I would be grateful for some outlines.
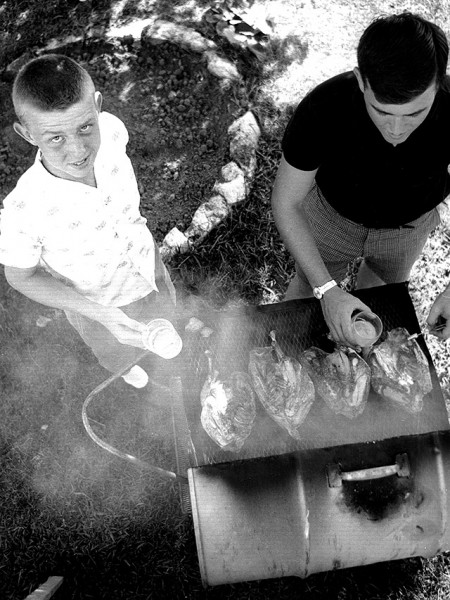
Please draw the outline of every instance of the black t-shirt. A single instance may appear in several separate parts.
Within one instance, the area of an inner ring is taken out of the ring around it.
[[[395,146],[385,140],[369,116],[356,78],[352,71],[329,79],[312,90],[300,103],[287,126],[282,143],[284,157],[291,166],[305,171],[317,169],[316,182],[328,202],[343,216],[355,222],[371,227],[395,227],[406,224],[438,205],[450,193],[450,179],[447,168],[450,163],[450,91],[439,90],[429,113],[423,123],[403,142]]]

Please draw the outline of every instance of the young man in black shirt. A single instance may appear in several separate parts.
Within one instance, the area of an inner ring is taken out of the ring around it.
[[[445,35],[439,27],[410,12],[377,19],[363,33],[358,46],[358,68],[332,78],[316,87],[300,103],[288,125],[282,143],[283,154],[273,190],[272,203],[276,225],[296,263],[296,274],[287,291],[286,299],[315,296],[321,299],[323,312],[333,338],[347,345],[356,346],[350,326],[354,309],[369,309],[359,300],[335,284],[345,277],[349,262],[364,256],[358,275],[358,288],[406,281],[430,233],[439,223],[438,206],[450,192],[450,87],[446,71],[449,50]],[[441,317],[447,320],[446,328],[436,335],[442,339],[450,338],[450,283],[436,299],[428,317],[430,327]]]

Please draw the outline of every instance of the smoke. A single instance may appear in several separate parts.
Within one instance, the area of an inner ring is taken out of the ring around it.
[[[24,473],[43,502],[69,512],[75,510],[115,511],[119,514],[143,505],[156,511],[167,504],[167,480],[113,455],[97,445],[88,435],[81,422],[81,407],[85,399],[109,374],[99,366],[95,358],[60,312],[43,308],[12,292],[14,301],[8,308],[8,322],[1,324],[8,330],[4,340],[1,366],[7,383],[2,392],[0,435],[3,442],[21,455]],[[150,354],[139,363],[149,373],[150,383],[144,390],[137,390],[129,386],[120,378],[112,382],[93,399],[89,407],[89,421],[96,434],[108,444],[147,463],[169,471],[177,471],[174,446],[172,411],[185,411],[192,431],[199,430],[200,390],[208,372],[205,350],[211,349],[218,367],[226,375],[235,370],[246,371],[248,362],[246,355],[253,334],[251,321],[246,319],[243,303],[238,300],[230,301],[218,309],[211,300],[217,283],[212,281],[208,297],[181,293],[176,308],[167,303],[163,316],[174,323],[183,340],[184,348],[180,357],[168,361]],[[175,406],[170,382],[177,376],[182,378],[183,398]],[[202,322],[203,328],[190,333],[188,325],[192,316]],[[229,315],[238,314],[239,326],[242,330],[236,347],[236,324]]]
[[[0,411],[0,442],[8,461],[12,460],[43,502],[67,511],[91,504],[97,511],[108,510],[120,513],[144,505],[151,510],[167,503],[167,481],[138,468],[98,447],[86,433],[81,420],[81,406],[88,394],[109,375],[97,362],[95,358],[60,312],[46,309],[8,289],[4,296],[13,300],[1,314],[2,347],[0,357],[1,394]],[[129,386],[119,378],[91,403],[92,426],[98,435],[121,450],[162,468],[175,470],[171,424],[170,401],[167,392],[151,385],[144,393]],[[45,327],[35,325],[38,321],[42,315],[45,319]]]

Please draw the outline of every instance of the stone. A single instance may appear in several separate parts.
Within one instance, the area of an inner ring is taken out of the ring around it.
[[[207,63],[207,68],[210,73],[219,78],[228,82],[233,81],[237,81],[241,79],[239,72],[235,65],[230,61],[217,55],[216,52],[209,50],[204,53]]]
[[[190,247],[190,242],[186,235],[181,232],[177,227],[173,227],[164,238],[162,245],[160,248],[160,252],[164,261],[168,256],[171,256],[179,252],[182,253],[189,251]]]
[[[207,201],[201,204],[194,214],[190,225],[184,234],[189,238],[202,239],[227,216],[229,212],[229,208],[225,199],[219,195],[213,196]]]
[[[154,45],[165,41],[177,44],[186,49],[196,52],[202,52],[217,47],[214,42],[205,38],[199,33],[189,28],[179,24],[168,21],[158,19],[143,29],[141,35],[141,43],[143,47],[150,45]]]
[[[232,123],[228,129],[228,133],[230,137],[230,154],[232,159],[237,162],[245,174],[247,178],[252,178],[256,165],[256,151],[261,133],[260,128],[255,117],[251,111],[247,111],[244,115]]]
[[[213,188],[213,193],[219,194],[224,198],[228,205],[233,205],[242,201],[245,199],[247,190],[245,177],[244,173],[234,161],[221,168],[221,174],[223,181],[216,181]]]

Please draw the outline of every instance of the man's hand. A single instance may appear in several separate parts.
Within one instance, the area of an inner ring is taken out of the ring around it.
[[[450,285],[436,299],[430,311],[427,321],[430,331],[430,333],[442,340],[450,339]],[[436,327],[440,322],[445,326],[438,330]]]
[[[24,269],[5,267],[5,274],[10,285],[28,297],[47,306],[77,313],[103,324],[114,336],[121,343],[144,349],[142,341],[143,324],[130,318],[119,308],[103,306],[86,298],[73,289],[67,286],[44,271],[35,267]]]
[[[128,317],[123,311],[115,307],[104,307],[96,320],[106,327],[120,343],[144,349],[145,347],[142,340],[142,335],[145,325]]]
[[[325,320],[329,328],[332,338],[338,343],[358,350],[360,348],[353,330],[351,320],[354,311],[364,311],[374,315],[371,309],[357,298],[341,289],[337,285],[324,294],[321,304]]]

